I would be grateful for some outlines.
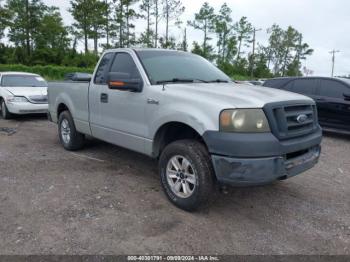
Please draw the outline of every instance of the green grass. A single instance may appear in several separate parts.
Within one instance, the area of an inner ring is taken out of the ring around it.
[[[0,72],[8,71],[23,72],[33,73],[38,74],[45,78],[47,80],[60,80],[64,79],[65,74],[75,72],[93,73],[94,68],[85,68],[73,67],[57,66],[53,65],[43,66],[28,66],[17,64],[0,64]]]

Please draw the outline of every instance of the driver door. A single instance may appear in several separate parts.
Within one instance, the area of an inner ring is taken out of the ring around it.
[[[97,138],[111,143],[120,146],[139,152],[144,153],[145,135],[146,131],[145,120],[145,96],[144,91],[136,93],[137,92],[123,91],[114,89],[110,89],[106,81],[104,84],[94,85],[93,90],[96,105],[92,105],[99,108],[97,113],[94,117],[94,121],[93,135]],[[111,72],[125,74],[129,75],[131,79],[140,78],[141,80],[141,74],[130,53],[124,52],[116,52],[107,71],[107,74]]]

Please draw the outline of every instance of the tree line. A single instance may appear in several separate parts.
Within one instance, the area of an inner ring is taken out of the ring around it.
[[[183,3],[179,0],[71,0],[69,10],[75,21],[71,26],[64,25],[63,19],[57,7],[45,5],[41,0],[0,0],[0,63],[22,64],[27,65],[56,65],[86,67],[92,67],[96,62],[101,51],[108,48],[121,47],[144,47],[177,49],[192,52],[202,56],[216,64],[229,75],[239,75],[258,78],[277,76],[300,75],[302,61],[312,54],[313,50],[303,40],[303,35],[291,26],[285,29],[276,24],[267,29],[268,41],[265,45],[255,42],[257,30],[246,16],[235,21],[231,8],[225,3],[217,11],[206,1],[190,21],[185,21],[181,18],[185,10]],[[200,31],[202,35],[202,41],[188,43],[187,32],[188,28]],[[78,52],[79,41],[83,42],[85,52]],[[174,34],[175,30],[182,33],[182,39],[175,39]],[[136,28],[137,21],[142,21],[143,26],[142,30]],[[89,50],[89,45],[92,41],[94,50]]]

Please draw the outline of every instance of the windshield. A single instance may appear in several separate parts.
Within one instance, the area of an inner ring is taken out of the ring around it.
[[[46,81],[43,78],[39,76],[25,75],[6,75],[2,77],[2,86],[9,87],[47,87],[48,85]]]
[[[192,54],[183,52],[167,51],[143,50],[137,52],[142,63],[147,73],[152,84],[157,84],[164,82],[188,82],[192,81],[207,82],[230,82],[231,79],[207,60],[199,56]]]

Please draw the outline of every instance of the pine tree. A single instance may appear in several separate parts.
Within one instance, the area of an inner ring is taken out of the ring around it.
[[[235,50],[232,50],[233,45],[232,44],[235,40],[235,39],[232,34],[233,29],[232,20],[232,11],[228,6],[225,2],[221,7],[218,15],[216,16],[215,21],[215,31],[217,35],[218,39],[217,43],[218,49],[218,59],[224,62],[227,62],[227,58],[228,54],[233,54],[231,53]],[[232,49],[228,49],[229,46]]]
[[[238,44],[237,60],[239,59],[241,54],[242,44],[244,45],[247,41],[251,39],[251,36],[253,31],[253,27],[251,23],[249,21],[248,23],[247,17],[243,17],[235,24],[234,29],[237,36]]]
[[[3,1],[4,0],[0,0],[0,43],[1,41],[1,40],[4,36],[4,32],[6,28],[10,25],[10,16],[11,18],[10,11],[4,6]]]
[[[188,47],[187,34],[187,27],[186,29],[185,27],[184,32],[183,40],[180,47],[181,50],[186,52],[188,51]]]
[[[134,0],[119,0],[117,4],[116,13],[116,19],[118,27],[119,35],[119,46],[117,47],[129,47],[135,44],[136,40],[136,38],[134,33],[135,25],[131,22],[135,19],[139,17],[139,16],[133,8],[133,4],[134,5],[136,1]]]
[[[155,23],[154,43],[154,47],[156,48],[158,47],[159,29],[159,25],[160,21],[163,16],[162,12],[161,11],[161,1],[163,0],[154,0],[154,10],[153,14]]]
[[[110,41],[112,37],[113,39],[114,33],[114,27],[111,23],[112,19],[111,17],[112,13],[112,9],[113,5],[111,1],[110,3],[110,0],[104,0],[104,13],[103,15],[104,19],[103,19],[105,23],[104,26],[105,35],[106,39],[106,43],[105,48],[110,48]]]
[[[89,52],[88,45],[89,35],[91,35],[91,29],[93,17],[91,10],[91,7],[94,6],[94,0],[71,0],[70,5],[71,3],[71,7],[69,10],[76,21],[73,25],[76,30],[83,36],[84,40],[85,53],[87,54]]]
[[[270,28],[268,29],[269,39],[269,45],[265,49],[266,54],[272,65],[273,74],[276,76],[295,75],[300,74],[300,60],[304,59],[313,53],[313,51],[308,44],[302,42],[302,34],[297,31],[297,30],[290,26],[285,30],[276,24],[275,24]]]
[[[104,30],[105,32],[105,27],[107,23],[106,19],[108,18],[105,16],[107,7],[105,2],[103,1],[98,0],[94,0],[90,3],[92,4],[91,9],[93,10],[93,14],[91,16],[91,26],[89,34],[89,37],[93,39],[94,45],[94,53],[97,54],[98,52],[98,40],[102,37]]]
[[[130,47],[134,45],[135,45],[136,41],[135,29],[135,25],[132,21],[138,18],[139,18],[139,14],[137,13],[133,7],[133,5],[139,0],[125,0],[126,11],[125,15],[126,21],[126,47]]]
[[[32,60],[36,63],[40,63],[61,64],[66,52],[68,52],[70,41],[67,28],[63,25],[63,20],[57,8],[52,6],[48,11],[42,18],[40,24],[37,29],[38,32],[33,39],[35,43],[35,49],[33,52],[33,56]]]
[[[214,8],[210,6],[209,6],[208,2],[205,2],[198,13],[195,13],[195,19],[192,21],[188,21],[188,24],[191,26],[195,29],[200,30],[203,32],[204,36],[202,47],[202,54],[205,58],[209,58],[211,56],[211,52],[213,48],[209,45],[208,44],[208,40],[209,42],[212,38],[208,35],[214,31],[215,27],[215,17]]]
[[[7,10],[11,13],[11,17],[9,21],[11,24],[8,36],[10,41],[14,43],[16,47],[17,46],[25,47],[27,60],[31,56],[31,52],[34,46],[33,40],[38,32],[37,31],[40,24],[41,19],[49,7],[43,4],[41,0],[31,0],[33,1],[25,0],[8,0],[7,5]]]
[[[176,25],[180,24],[181,22],[179,18],[184,12],[185,8],[180,0],[163,0],[163,16],[165,20],[166,24],[165,36],[164,43],[166,43],[162,46],[167,47],[169,41],[169,47],[173,44],[169,40],[169,29],[171,24],[174,20]]]
[[[142,13],[141,18],[145,19],[147,22],[146,28],[146,32],[141,35],[142,42],[145,46],[149,47],[153,47],[153,42],[152,40],[153,32],[151,28],[152,24],[153,24],[152,19],[154,4],[154,0],[142,0],[142,2],[140,6],[140,10]]]

